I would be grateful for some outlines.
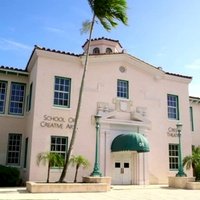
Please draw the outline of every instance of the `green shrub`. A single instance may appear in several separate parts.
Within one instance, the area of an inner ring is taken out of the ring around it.
[[[0,165],[0,187],[17,186],[20,182],[20,174],[19,169],[12,167],[8,167],[6,166]]]
[[[197,165],[194,170],[195,172],[196,181],[200,182],[200,165]]]

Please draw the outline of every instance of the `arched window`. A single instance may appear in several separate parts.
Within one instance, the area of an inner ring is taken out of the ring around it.
[[[112,53],[112,49],[110,48],[106,48],[106,52],[107,54]]]
[[[93,49],[93,54],[100,54],[100,49],[97,47]]]

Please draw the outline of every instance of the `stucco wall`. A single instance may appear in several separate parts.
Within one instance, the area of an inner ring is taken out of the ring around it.
[[[137,183],[144,181],[142,171],[139,167],[144,168],[146,175],[146,181],[155,184],[168,182],[168,176],[175,175],[176,171],[169,171],[169,157],[168,147],[169,143],[173,143],[178,144],[178,138],[172,136],[176,130],[176,124],[179,120],[169,120],[167,114],[167,94],[177,95],[179,100],[179,110],[180,120],[183,124],[182,137],[182,151],[183,157],[191,153],[191,144],[200,144],[198,135],[196,134],[199,130],[197,122],[195,125],[195,132],[191,137],[191,130],[190,123],[188,85],[191,79],[178,75],[170,75],[130,55],[121,53],[122,54],[96,55],[90,56],[88,66],[85,82],[81,111],[77,131],[77,136],[73,152],[74,155],[83,155],[90,160],[91,166],[85,170],[80,169],[79,182],[82,176],[88,175],[92,172],[94,161],[95,144],[96,134],[94,118],[100,104],[105,105],[108,111],[101,110],[103,116],[101,120],[100,143],[100,164],[103,175],[112,176],[112,154],[110,148],[113,140],[117,135],[132,131],[139,132],[147,137],[150,147],[150,152],[145,155],[146,164],[142,162],[143,157],[134,152],[134,162],[138,162],[136,171],[138,171],[137,179],[132,182]],[[5,164],[7,145],[6,143],[9,131],[19,132],[23,134],[23,141],[27,137],[29,141],[28,146],[27,167],[23,172],[24,178],[33,181],[45,181],[47,172],[47,166],[37,165],[36,160],[38,153],[50,151],[50,144],[51,136],[67,136],[69,142],[71,138],[73,121],[76,111],[82,73],[85,56],[75,56],[37,49],[34,53],[28,67],[29,77],[20,77],[11,75],[7,76],[0,74],[0,80],[17,81],[27,83],[27,95],[29,92],[29,85],[33,83],[31,111],[25,113],[25,117],[13,117],[5,115],[0,116],[0,123],[5,125],[1,128],[0,155],[0,163]],[[70,108],[55,107],[53,104],[54,92],[54,84],[55,76],[71,78],[71,95]],[[127,80],[129,83],[129,99],[125,100],[117,98],[117,79]],[[60,169],[52,169],[51,172],[50,180],[54,181],[58,180],[60,173]],[[66,179],[72,182],[74,175],[74,168],[70,168]],[[197,111],[199,108],[193,105],[195,110],[194,117],[196,119],[200,117]],[[46,125],[56,122],[60,125],[56,127]],[[169,129],[174,131],[172,135],[169,134]],[[125,107],[120,107],[121,100]],[[124,71],[119,70],[123,65]],[[190,171],[187,175],[191,175]]]
[[[26,120],[26,110],[26,98],[25,96],[24,109],[24,114],[23,116],[19,116],[13,115],[8,114],[9,104],[10,90],[10,86],[11,82],[17,82],[27,84],[28,80],[28,77],[17,75],[17,73],[13,74],[0,74],[0,80],[2,81],[6,81],[7,83],[7,90],[6,101],[5,112],[4,114],[0,114],[0,138],[1,136],[0,143],[0,164],[5,165],[7,164],[7,153],[8,137],[9,133],[13,133],[22,134],[22,146],[23,146],[25,134],[26,134],[25,128]],[[24,152],[22,149],[21,154],[21,158],[20,162],[22,166],[23,165],[24,159]],[[26,86],[26,90],[27,92],[27,88]]]

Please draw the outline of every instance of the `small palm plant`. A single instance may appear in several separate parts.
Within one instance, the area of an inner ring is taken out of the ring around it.
[[[89,167],[90,164],[88,160],[82,156],[81,155],[75,156],[73,155],[70,160],[70,163],[73,164],[71,165],[76,167],[75,173],[74,182],[75,184],[77,181],[77,177],[79,168],[82,166],[84,168],[85,168]]]
[[[186,169],[191,169],[192,167],[193,171],[193,176],[196,177],[196,181],[200,181],[200,146],[196,147],[193,147],[192,151],[192,155],[191,155],[184,157],[183,162],[183,166],[186,166]]]
[[[37,157],[37,164],[39,165],[41,161],[45,166],[47,162],[48,164],[47,177],[47,181],[45,182],[49,183],[50,173],[50,171],[51,167],[55,167],[53,166],[59,167],[63,167],[64,163],[64,160],[63,155],[62,157],[59,153],[51,152],[41,152],[43,153],[39,153]]]

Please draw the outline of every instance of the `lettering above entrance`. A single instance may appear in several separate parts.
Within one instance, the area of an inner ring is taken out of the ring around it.
[[[177,130],[177,128],[175,128],[169,127],[167,133],[168,136],[173,137],[178,137]]]
[[[74,118],[70,117],[66,118],[61,116],[56,116],[46,115],[47,114],[43,115],[43,118],[41,122],[40,121],[40,126],[43,128],[49,128],[66,129],[73,129],[74,125]]]

